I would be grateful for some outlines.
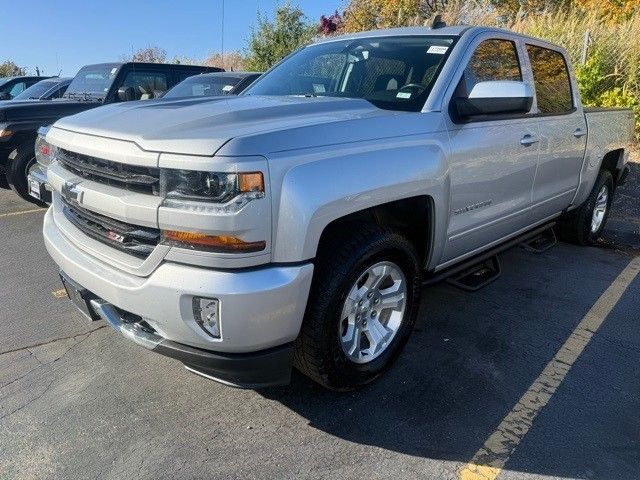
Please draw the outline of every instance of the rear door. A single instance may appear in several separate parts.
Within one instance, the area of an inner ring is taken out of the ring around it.
[[[529,210],[531,203],[531,194],[538,158],[538,122],[536,118],[525,114],[506,117],[502,115],[485,116],[480,119],[463,121],[456,120],[450,109],[447,119],[451,147],[450,164],[450,201],[451,209],[449,213],[448,240],[441,266],[456,258],[474,253],[480,249],[499,242],[530,224]],[[453,79],[454,83],[449,88],[447,105],[454,97],[467,95],[476,83],[484,81],[505,80],[531,82],[528,72],[524,67],[524,54],[521,44],[511,36],[499,34],[484,34],[472,42],[462,64],[462,69]]]
[[[526,43],[526,49],[534,80],[535,92],[534,113],[538,120],[540,135],[540,148],[538,168],[532,193],[532,214],[535,220],[540,220],[560,212],[570,204],[578,186],[586,147],[587,124],[577,92],[577,88],[570,74],[570,68],[562,52],[548,48],[545,44]]]

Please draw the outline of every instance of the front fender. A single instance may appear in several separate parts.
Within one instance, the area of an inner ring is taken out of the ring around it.
[[[448,212],[449,192],[446,156],[447,132],[437,132],[426,135],[414,135],[364,143],[325,147],[303,153],[287,153],[286,156],[296,155],[296,164],[283,173],[281,165],[289,163],[286,158],[272,159],[272,181],[281,174],[282,181],[279,198],[273,198],[274,217],[273,262],[293,262],[305,260],[315,257],[319,241],[325,227],[333,221],[355,212],[405,198],[426,195],[433,199],[436,212]],[[436,215],[435,232],[446,232],[446,219],[446,215]],[[445,238],[436,238],[436,246],[441,245]],[[424,228],[428,228],[427,219]]]

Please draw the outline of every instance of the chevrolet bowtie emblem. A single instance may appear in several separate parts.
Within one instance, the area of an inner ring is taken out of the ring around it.
[[[77,184],[72,183],[68,182],[65,182],[62,187],[61,192],[62,197],[69,203],[75,203],[79,204],[82,203],[82,196],[83,192],[78,188]]]

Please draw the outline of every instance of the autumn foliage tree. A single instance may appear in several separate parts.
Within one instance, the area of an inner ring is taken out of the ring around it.
[[[20,67],[11,60],[6,60],[0,64],[0,77],[17,76],[26,75],[26,68]]]
[[[147,46],[149,47],[142,48],[133,53],[132,55],[128,56],[125,55],[123,58],[128,61],[138,62],[155,63],[166,63],[167,56],[167,52],[163,49],[159,47],[155,46]]]

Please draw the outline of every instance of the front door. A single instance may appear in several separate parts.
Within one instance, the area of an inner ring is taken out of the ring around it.
[[[448,240],[440,265],[444,266],[459,257],[469,256],[483,248],[499,241],[530,224],[531,193],[538,159],[538,123],[536,118],[524,115],[511,118],[485,116],[480,120],[458,122],[450,112],[449,132],[451,149],[450,162],[450,219],[448,229]],[[480,40],[470,56],[452,98],[467,94],[477,82],[499,80],[523,81],[522,54],[513,40],[506,37]]]

